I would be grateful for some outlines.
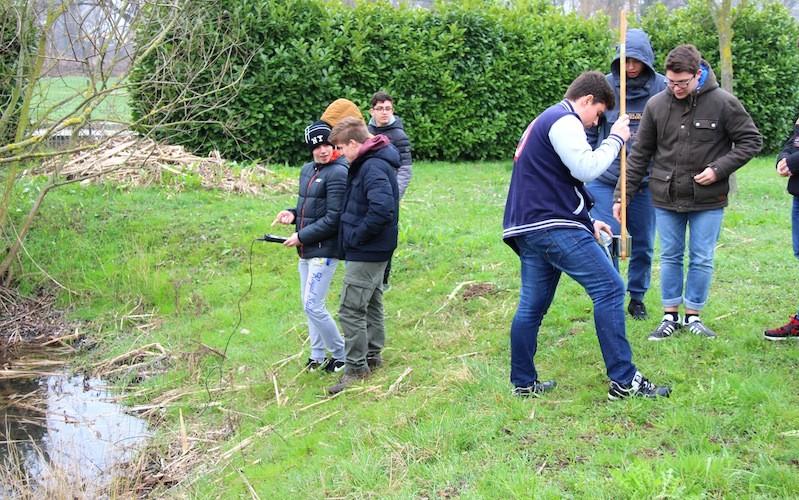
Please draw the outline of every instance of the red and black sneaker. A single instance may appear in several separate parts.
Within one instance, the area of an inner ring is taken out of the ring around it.
[[[799,318],[795,315],[790,317],[790,321],[786,324],[777,328],[764,331],[764,339],[772,341],[778,341],[791,338],[794,339],[799,339]]]

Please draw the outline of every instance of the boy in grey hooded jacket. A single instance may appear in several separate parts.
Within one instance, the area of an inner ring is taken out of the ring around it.
[[[607,110],[598,126],[587,130],[588,141],[596,148],[610,135],[610,129],[620,114],[620,70],[626,70],[626,111],[630,120],[631,137],[626,146],[629,155],[645,107],[650,98],[666,88],[665,77],[654,69],[654,55],[648,35],[640,29],[629,29],[626,38],[626,62],[620,61],[619,48],[611,64],[611,72],[605,76],[616,94],[616,104],[613,109]],[[632,239],[632,246],[628,270],[627,292],[631,295],[627,311],[634,319],[641,320],[647,317],[644,296],[650,287],[655,231],[655,214],[648,188],[648,180],[644,179],[635,198],[628,207],[627,228]],[[620,174],[620,155],[603,174],[586,186],[596,202],[590,213],[594,218],[607,222],[615,235],[620,234],[620,224],[612,217],[613,193]],[[614,266],[618,269],[618,260],[614,257]]]

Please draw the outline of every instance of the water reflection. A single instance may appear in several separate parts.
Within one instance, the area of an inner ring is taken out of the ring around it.
[[[21,477],[27,476],[41,487],[54,480],[71,482],[70,487],[89,493],[98,492],[113,480],[115,468],[133,458],[135,453],[144,445],[150,434],[146,421],[124,413],[124,407],[116,403],[101,379],[61,374],[44,377],[38,380],[23,380],[3,381],[0,386],[3,407],[0,411],[5,423],[2,433],[4,444],[0,449],[0,459],[10,462],[9,450],[15,451]]]

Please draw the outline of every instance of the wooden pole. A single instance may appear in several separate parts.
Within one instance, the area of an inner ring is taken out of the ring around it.
[[[627,238],[627,204],[626,181],[626,144],[621,148],[620,165],[620,179],[621,187],[620,191],[621,203],[621,223],[620,246],[620,259],[624,260],[628,257]],[[623,8],[620,15],[620,37],[619,50],[620,54],[619,65],[620,88],[619,116],[626,114],[626,37],[627,25],[626,12]]]

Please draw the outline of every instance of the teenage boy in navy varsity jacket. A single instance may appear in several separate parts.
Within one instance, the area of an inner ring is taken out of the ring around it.
[[[339,318],[344,335],[347,366],[339,383],[327,389],[328,394],[337,394],[352,384],[369,376],[370,372],[382,364],[381,354],[385,340],[382,281],[384,270],[397,245],[399,196],[396,174],[399,163],[399,154],[384,134],[371,137],[364,122],[355,118],[345,118],[333,128],[329,139],[342,153],[350,163],[339,234],[345,265],[344,285],[341,295]]]
[[[503,222],[503,240],[520,256],[522,280],[519,305],[511,326],[511,378],[514,396],[531,397],[554,388],[555,381],[540,381],[533,360],[536,352],[538,332],[543,318],[552,302],[561,273],[566,273],[584,288],[593,301],[595,327],[610,383],[608,398],[614,400],[634,396],[648,397],[669,396],[670,388],[657,386],[646,379],[633,364],[631,349],[626,337],[624,311],[624,283],[598,242],[600,231],[610,235],[610,226],[600,221],[593,221],[589,215],[592,201],[583,183],[594,179],[607,169],[630,136],[627,115],[617,118],[608,138],[594,151],[588,143],[584,128],[596,126],[603,112],[615,105],[614,91],[600,72],[585,72],[574,80],[566,92],[565,99],[544,111],[527,127],[517,147]]]

